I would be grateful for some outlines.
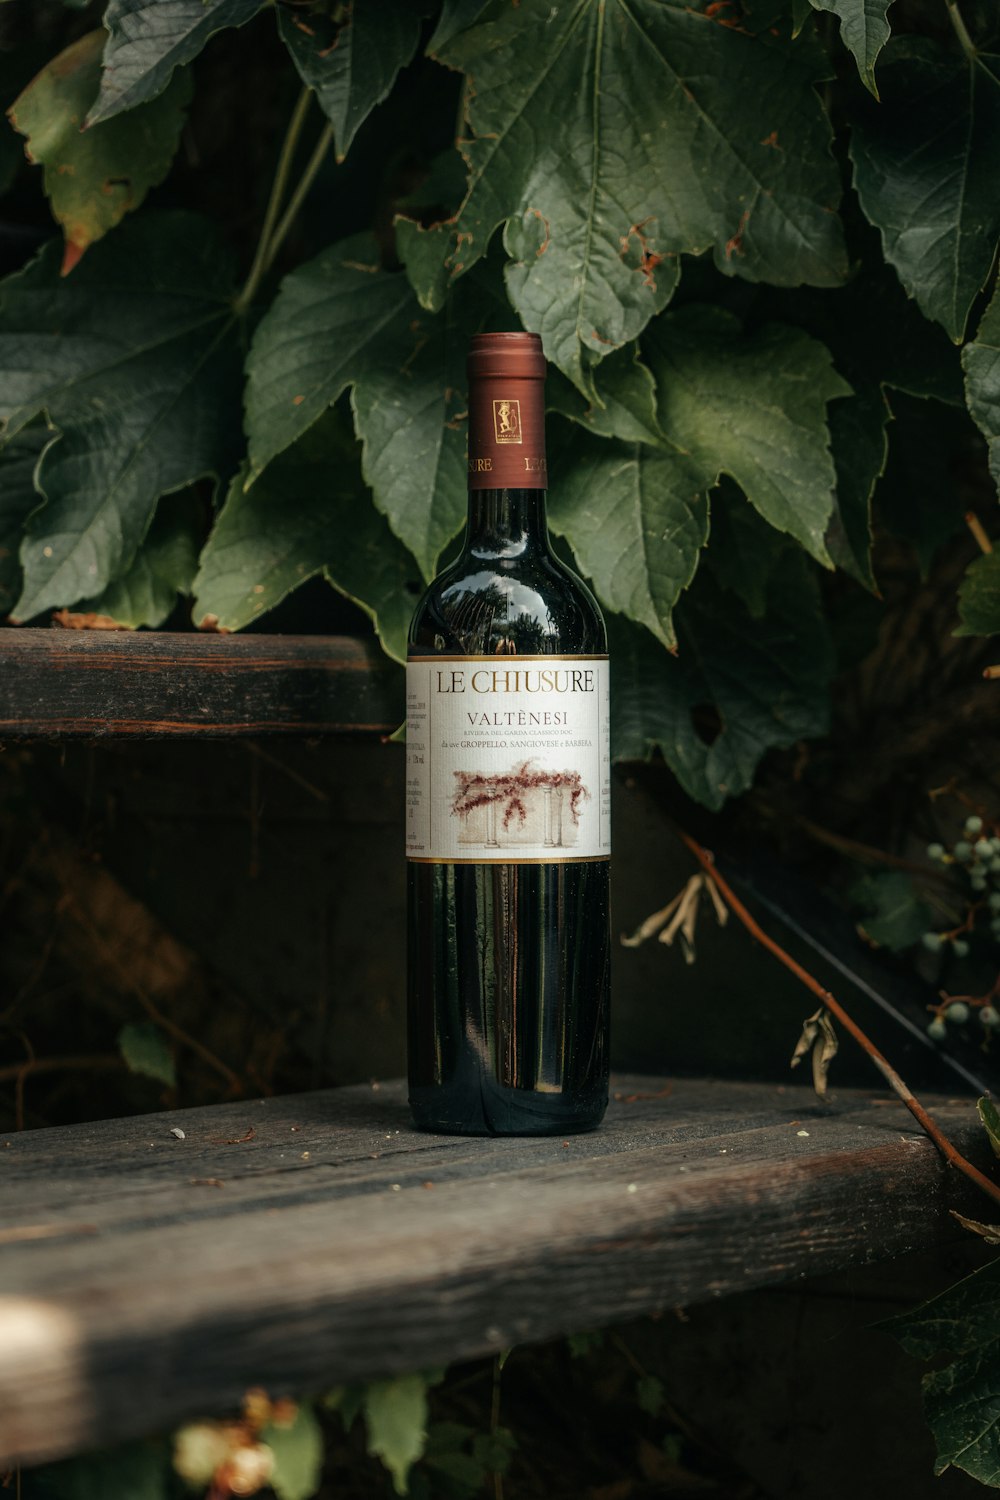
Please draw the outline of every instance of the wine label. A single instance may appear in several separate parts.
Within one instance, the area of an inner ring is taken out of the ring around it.
[[[413,860],[453,863],[528,863],[602,859],[610,856],[609,662],[606,656],[493,656],[412,657],[407,666],[406,854]]]

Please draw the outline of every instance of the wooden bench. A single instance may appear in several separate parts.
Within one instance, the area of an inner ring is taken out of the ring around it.
[[[962,1234],[946,1209],[979,1210],[966,1183],[947,1168],[895,1099],[845,1090],[831,1108],[820,1106],[805,1087],[620,1077],[605,1126],[598,1133],[566,1139],[460,1139],[417,1134],[410,1126],[402,1084],[388,1083],[28,1132],[0,1139],[0,1464],[42,1460],[170,1427],[189,1417],[235,1408],[248,1385],[261,1384],[272,1392],[320,1392],[335,1383],[443,1364],[528,1342],[938,1245]],[[985,1162],[973,1103],[936,1100],[935,1110],[960,1147]]]
[[[404,717],[402,671],[374,643],[349,637],[241,635],[40,629],[0,629],[0,741],[59,736],[204,737],[392,733]]]
[[[898,1102],[876,1091],[842,1092],[831,1108],[820,1107],[807,1087],[622,1077],[602,1130],[566,1140],[467,1140],[419,1135],[411,1129],[402,1084],[390,1083],[0,1136],[0,1464],[43,1461],[237,1407],[248,1385],[300,1393],[442,1363],[951,1242],[962,1235],[946,1210],[981,1211],[971,1188],[947,1168]],[[345,638],[0,630],[0,739],[368,735],[391,733],[403,713],[401,672],[372,645]],[[971,1100],[932,1102],[959,1146],[982,1163],[986,1155]]]

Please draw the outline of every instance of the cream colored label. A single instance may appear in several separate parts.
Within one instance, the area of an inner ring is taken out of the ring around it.
[[[506,656],[413,658],[407,665],[407,764],[406,851],[409,858],[449,862],[499,863],[596,859],[610,855],[609,663],[606,657]]]

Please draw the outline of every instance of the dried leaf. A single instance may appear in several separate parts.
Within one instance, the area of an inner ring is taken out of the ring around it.
[[[971,1219],[952,1209],[950,1213],[963,1227],[980,1236],[988,1245],[1000,1245],[1000,1225],[990,1225]]]
[[[802,1033],[793,1053],[790,1066],[796,1067],[805,1055],[811,1051],[814,1089],[818,1097],[825,1098],[827,1094],[829,1065],[839,1049],[839,1044],[830,1015],[825,1006],[821,1008],[805,1021]]]

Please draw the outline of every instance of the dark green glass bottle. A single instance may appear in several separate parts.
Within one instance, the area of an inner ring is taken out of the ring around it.
[[[480,334],[470,349],[469,520],[461,555],[429,586],[414,615],[409,639],[407,778],[409,1085],[416,1125],[432,1131],[485,1134],[558,1134],[594,1128],[607,1105],[609,982],[609,783],[607,643],[604,622],[594,596],[551,550],[545,518],[544,361],[537,335]]]

